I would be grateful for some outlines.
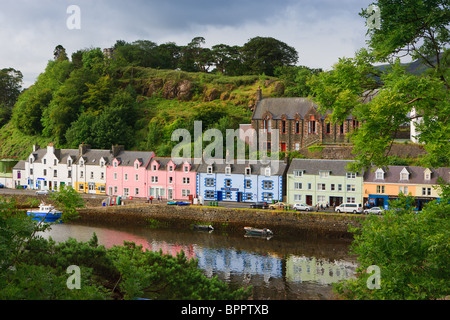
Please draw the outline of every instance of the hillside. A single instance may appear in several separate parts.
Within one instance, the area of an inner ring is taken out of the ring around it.
[[[194,120],[203,120],[203,130],[213,127],[223,130],[238,128],[240,123],[249,123],[257,87],[261,88],[265,96],[282,96],[284,91],[283,81],[277,78],[262,76],[226,76],[219,74],[213,74],[135,67],[119,68],[102,77],[84,73],[84,77],[92,77],[90,82],[83,84],[77,82],[77,69],[72,69],[69,76],[63,74],[68,66],[66,61],[60,62],[50,61],[46,71],[40,75],[36,83],[21,95],[13,110],[13,118],[0,129],[0,155],[22,159],[29,154],[34,143],[44,146],[53,141],[59,148],[76,148],[79,143],[90,143],[93,148],[108,148],[113,144],[124,144],[128,150],[155,150],[159,156],[170,156],[172,145],[170,139],[172,131],[179,128],[185,128],[192,131]]]

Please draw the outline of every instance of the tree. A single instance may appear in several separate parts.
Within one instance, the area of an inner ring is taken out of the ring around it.
[[[358,256],[359,266],[357,270],[359,276],[355,279],[350,279],[336,285],[337,292],[344,298],[368,300],[370,299],[399,300],[411,299],[418,300],[442,298],[450,294],[450,272],[448,268],[450,261],[449,245],[450,241],[450,221],[447,216],[450,211],[450,184],[444,182],[441,186],[441,201],[434,201],[426,205],[421,213],[415,212],[409,204],[413,202],[412,198],[400,194],[398,201],[391,203],[392,208],[383,214],[383,218],[374,214],[363,220],[361,228],[352,228],[355,239],[352,245],[352,252]],[[369,267],[374,265],[379,267],[380,275],[378,288],[371,286],[373,275],[367,271]]]
[[[68,59],[65,48],[61,45],[57,45],[59,46],[56,46],[53,53],[54,55],[54,60],[57,61],[61,61],[68,60]]]
[[[5,68],[0,70],[0,106],[13,107],[17,99],[21,92],[21,88],[23,77],[21,72],[12,68]]]
[[[412,119],[409,114],[413,109],[417,112],[415,118],[420,120],[417,126],[419,130],[418,138],[423,144],[428,153],[423,160],[424,165],[435,166],[450,166],[450,147],[448,142],[450,138],[449,113],[450,115],[450,96],[448,82],[449,51],[446,47],[449,42],[449,35],[446,27],[450,21],[448,2],[440,1],[426,1],[412,0],[397,2],[381,0],[375,4],[380,8],[381,27],[369,30],[369,48],[359,50],[353,58],[342,58],[334,65],[332,70],[312,77],[308,84],[312,89],[312,94],[321,111],[332,110],[331,121],[340,123],[351,114],[359,120],[362,126],[351,134],[357,161],[355,170],[372,164],[379,166],[385,165],[398,128]],[[418,75],[408,73],[398,59],[398,54],[406,49],[406,53],[414,57],[420,57],[429,68],[425,73]],[[374,67],[375,63],[388,61],[391,65],[384,70]],[[369,12],[363,9],[362,16],[368,18]]]
[[[273,76],[276,67],[281,66],[287,66],[294,65],[298,60],[298,53],[294,48],[276,39],[269,37],[256,37],[251,39],[242,47],[241,52],[244,65],[248,73],[253,74],[264,74],[269,76]]]
[[[306,97],[312,94],[311,88],[307,85],[307,81],[311,78],[312,75],[316,75],[324,71],[321,69],[314,69],[304,66],[286,66],[282,67],[276,67],[274,72],[275,76],[279,78],[284,80],[285,87],[284,94],[285,96],[296,97]]]

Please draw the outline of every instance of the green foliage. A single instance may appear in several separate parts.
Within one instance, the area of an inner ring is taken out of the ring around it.
[[[337,292],[343,297],[349,299],[384,299],[397,300],[412,299],[417,300],[442,298],[450,294],[450,272],[448,268],[450,261],[450,220],[448,215],[450,211],[450,184],[441,184],[441,200],[429,203],[421,212],[417,212],[408,204],[413,203],[413,199],[400,194],[399,200],[391,204],[393,208],[384,213],[382,217],[375,215],[370,216],[362,222],[362,227],[352,229],[355,235],[355,239],[352,245],[352,252],[358,255],[359,265],[357,278],[340,283],[336,287]],[[381,277],[381,289],[368,289],[367,282],[370,275],[366,271],[371,264],[380,267]]]
[[[56,207],[60,209],[63,213],[62,218],[63,221],[74,220],[72,219],[78,218],[78,214],[76,210],[77,208],[81,208],[85,206],[85,202],[81,196],[76,190],[69,186],[61,186],[59,191],[51,193],[50,197],[54,202]]]

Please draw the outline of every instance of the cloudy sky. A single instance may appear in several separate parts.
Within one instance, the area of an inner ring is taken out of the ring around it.
[[[28,87],[45,68],[48,61],[53,58],[53,49],[60,44],[66,48],[69,58],[76,50],[93,47],[105,48],[113,46],[117,39],[131,42],[138,40],[150,40],[159,44],[171,42],[186,46],[194,37],[201,36],[206,40],[205,47],[210,47],[216,44],[243,45],[250,39],[257,36],[275,38],[295,48],[299,54],[298,64],[310,67],[328,69],[341,57],[352,57],[358,49],[365,46],[367,28],[364,19],[358,15],[362,8],[366,8],[374,0],[181,0],[32,0],[0,0],[0,68],[12,67],[21,71],[24,75],[24,87]],[[72,5],[76,5],[80,10],[79,29],[68,28],[75,25],[74,12],[67,9]]]

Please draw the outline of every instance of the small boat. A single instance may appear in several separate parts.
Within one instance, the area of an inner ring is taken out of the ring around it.
[[[203,231],[208,231],[210,232],[214,230],[213,226],[209,225],[195,225],[192,227],[196,230]]]
[[[168,200],[167,205],[175,205],[178,203],[175,201],[169,201]]]
[[[189,202],[178,201],[177,200],[176,205],[181,206],[191,205],[191,203]]]
[[[52,206],[54,205],[48,205],[43,202],[39,205],[39,209],[34,209],[36,210],[31,209],[27,211],[27,215],[31,217],[32,217],[33,220],[37,220],[40,221],[44,219],[44,222],[54,222],[60,219],[62,215],[62,212],[57,210]]]
[[[264,236],[269,236],[273,235],[273,232],[269,229],[266,228],[260,229],[249,227],[244,227],[244,231],[245,230],[247,234],[251,235]]]

